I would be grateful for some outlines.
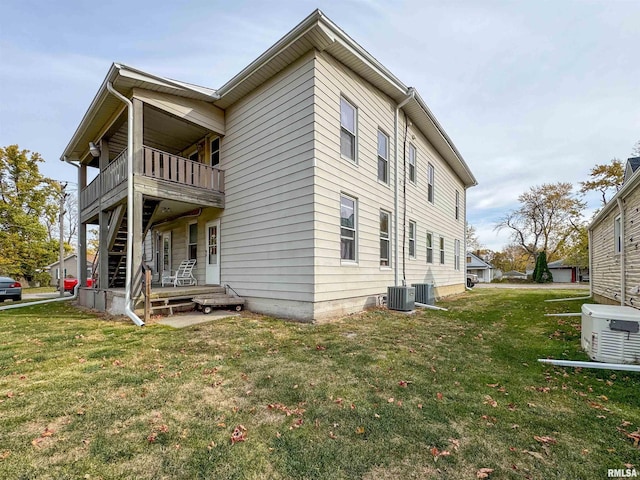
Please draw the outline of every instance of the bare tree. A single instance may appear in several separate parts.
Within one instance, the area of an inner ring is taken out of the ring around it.
[[[520,207],[508,213],[496,226],[497,230],[507,229],[511,230],[513,242],[525,249],[533,260],[539,251],[546,251],[549,258],[553,259],[580,224],[580,215],[585,206],[584,202],[574,196],[571,183],[559,182],[558,183],[532,187],[526,192],[519,196]]]
[[[467,222],[465,231],[466,247],[467,251],[474,251],[482,250],[483,246],[478,238],[476,230],[474,226],[468,223]]]

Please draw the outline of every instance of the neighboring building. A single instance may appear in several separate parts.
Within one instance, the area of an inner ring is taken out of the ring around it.
[[[76,277],[78,269],[78,258],[77,254],[73,254],[64,258],[64,267],[63,278]],[[57,286],[60,275],[60,262],[58,261],[44,267],[44,270],[48,272],[51,278],[51,286]],[[85,265],[88,277],[91,277],[92,273],[92,264],[93,258],[87,258]]]
[[[195,258],[198,285],[229,285],[246,300],[246,307],[257,312],[305,320],[316,320],[355,311],[374,304],[390,285],[433,282],[437,297],[465,291],[465,270],[460,261],[465,232],[466,189],[477,184],[472,172],[417,92],[400,81],[322,13],[317,10],[217,91],[149,74],[120,64],[114,64],[62,156],[79,165],[81,235],[86,235],[86,225],[98,225],[101,233],[97,290],[81,292],[80,301],[97,305],[89,296],[125,285],[127,240],[132,241],[133,296],[138,295],[142,260],[152,269],[155,281],[186,259]],[[127,212],[127,168],[130,152],[133,164],[133,211]],[[132,101],[132,122],[129,126],[128,108],[113,90]],[[99,169],[99,175],[87,186],[87,169]],[[133,220],[133,231],[126,233],[129,215]]]
[[[580,267],[574,265],[566,264],[564,260],[558,260],[553,262],[548,263],[548,267],[552,274],[554,284],[555,283],[574,283],[588,280],[589,276],[589,270],[580,268]]]
[[[602,303],[620,304],[640,308],[640,170],[637,157],[628,160],[624,185],[597,214],[589,227],[590,273],[591,286],[594,299]]]
[[[494,277],[494,267],[490,264],[478,256],[471,252],[468,252],[466,256],[466,264],[467,272],[473,274],[477,274],[479,282],[483,283],[491,282]]]
[[[528,277],[526,273],[519,272],[514,270],[510,271],[509,271],[502,274],[502,278],[505,279],[511,279],[526,280]]]

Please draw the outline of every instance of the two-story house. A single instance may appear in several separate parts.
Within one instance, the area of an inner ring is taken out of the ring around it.
[[[94,297],[111,289],[128,288],[130,300],[138,296],[142,261],[152,268],[155,280],[187,258],[197,259],[195,273],[199,285],[229,285],[246,300],[246,307],[253,311],[304,320],[319,320],[373,306],[390,285],[433,282],[437,297],[465,291],[465,241],[466,190],[477,182],[464,160],[417,92],[400,81],[318,9],[217,91],[155,76],[120,64],[114,64],[63,154],[63,159],[79,167],[81,235],[86,236],[86,225],[97,225],[101,234],[97,289],[81,292],[81,302],[109,309]],[[90,170],[98,175],[88,184]]]

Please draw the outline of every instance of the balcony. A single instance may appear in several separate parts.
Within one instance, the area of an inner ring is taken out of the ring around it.
[[[145,195],[161,199],[177,200],[204,206],[222,207],[224,199],[224,171],[213,167],[143,145],[143,158],[134,160],[134,188]],[[100,207],[100,201],[102,197],[102,208],[106,209],[126,197],[127,163],[127,150],[125,149],[89,184],[81,192],[80,196],[84,219],[93,216]]]

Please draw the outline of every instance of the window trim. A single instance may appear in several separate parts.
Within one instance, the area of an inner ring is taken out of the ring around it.
[[[460,263],[460,257],[461,243],[459,239],[455,239],[454,244],[454,270],[459,271],[460,271],[461,268]]]
[[[348,194],[342,192],[340,193],[339,214],[340,242],[340,260],[342,264],[358,264],[358,199]],[[354,224],[353,228],[347,227],[343,227],[342,222],[342,202],[343,198],[353,201],[353,208]],[[342,242],[343,238],[353,241],[353,259],[343,258],[342,255]],[[353,231],[353,239],[346,237],[343,237],[342,232],[342,228]]]
[[[344,95],[340,95],[340,104],[339,113],[340,121],[340,136],[339,149],[341,158],[345,159],[356,164],[359,162],[357,160],[358,156],[358,144],[357,140],[358,126],[358,110],[354,103],[347,99]],[[354,113],[354,131],[352,132],[346,127],[342,124],[342,104],[344,102],[348,106],[352,108]],[[343,130],[353,138],[353,158],[349,158],[342,153],[342,132]]]
[[[417,257],[416,239],[417,227],[417,222],[409,219],[409,230],[408,234],[409,240],[408,242],[409,246],[409,254],[408,252],[409,259],[416,259]],[[411,252],[412,248],[412,241],[413,243],[413,256]],[[413,232],[411,231],[413,226]]]
[[[376,153],[377,165],[377,177],[378,181],[388,186],[390,182],[390,136],[385,133],[381,128],[378,128],[377,133],[377,149]],[[386,139],[386,145],[385,152],[386,158],[380,156],[380,134]],[[385,163],[384,179],[380,179],[380,162],[381,158]]]
[[[380,248],[380,253],[379,264],[380,268],[385,269],[392,267],[391,233],[392,229],[391,221],[391,212],[385,210],[380,208],[379,213],[379,218],[380,222],[379,229],[379,233],[380,247],[381,247],[383,241],[387,241],[387,264],[383,264],[382,249]],[[383,214],[387,216],[387,232],[383,232],[381,228],[382,224],[382,218]],[[386,233],[386,237],[384,236]]]
[[[614,239],[614,254],[619,255],[622,253],[622,231],[621,216],[619,215],[614,218],[614,229],[613,233]]]
[[[440,265],[445,265],[445,239],[443,236],[439,236],[439,245],[440,261]]]
[[[435,204],[435,169],[434,165],[430,162],[428,162],[427,171],[427,201],[432,204]]]
[[[195,257],[196,261],[198,257],[198,224],[197,219],[196,221],[192,221],[188,223],[186,228],[187,230],[186,235],[187,259],[190,260],[192,259],[191,254],[191,246],[195,246],[196,251]],[[196,235],[195,242],[191,244],[191,237],[190,239],[191,232],[191,228],[192,224],[196,226]]]
[[[210,139],[209,144],[210,150],[209,154],[209,158],[210,166],[215,168],[219,168],[220,161],[221,157],[220,158],[221,144],[221,139],[220,135]],[[218,154],[218,163],[214,165],[213,160],[213,155],[217,152]],[[213,148],[213,144],[217,139],[218,141],[218,149],[214,151]]]
[[[433,240],[434,236],[433,232],[427,231],[426,236],[426,263],[429,264],[433,264]]]
[[[408,168],[409,173],[408,176],[410,184],[417,185],[417,149],[413,143],[409,143],[409,157],[408,161],[409,169]],[[413,180],[411,177],[412,167],[413,165]],[[413,164],[412,161],[412,150],[413,152]]]

